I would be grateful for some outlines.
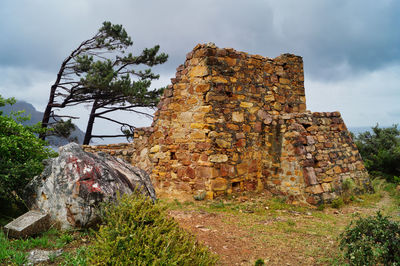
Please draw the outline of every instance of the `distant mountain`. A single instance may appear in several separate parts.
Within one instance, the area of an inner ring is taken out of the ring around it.
[[[24,101],[18,101],[13,105],[7,105],[3,107],[0,107],[0,110],[7,114],[13,111],[18,111],[25,110],[24,116],[31,115],[31,119],[22,123],[25,125],[33,125],[41,121],[43,116],[43,112],[37,111],[33,105]],[[67,144],[71,141],[61,137],[52,136],[45,138],[53,148],[59,147]],[[84,136],[84,132],[82,131],[75,125],[75,130],[71,134],[71,139],[77,138],[79,144],[83,143]]]

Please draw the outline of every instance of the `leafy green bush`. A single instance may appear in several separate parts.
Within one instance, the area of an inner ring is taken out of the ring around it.
[[[340,208],[345,204],[343,199],[342,197],[338,197],[338,198],[333,199],[331,205],[334,208],[338,209]]]
[[[400,265],[400,224],[397,222],[389,220],[389,217],[382,216],[382,215],[379,211],[376,215],[365,218],[360,218],[356,221],[352,221],[341,235],[340,248],[345,251],[344,255],[351,265],[375,265],[379,264],[390,265]]]
[[[174,220],[168,217],[163,206],[158,204],[154,204],[149,200],[134,195],[132,196],[124,196],[115,204],[107,205],[104,210],[104,223],[100,228],[90,252],[90,262],[94,264],[121,265],[213,265],[216,261],[216,256],[210,253],[206,247],[198,243],[193,236],[181,229]]]
[[[265,263],[263,259],[258,259],[256,260],[254,265],[257,266],[261,266],[265,265]]]
[[[372,133],[368,131],[360,134],[355,138],[355,142],[365,163],[367,170],[373,175],[382,175],[386,178],[388,182],[395,182],[394,176],[400,176],[400,131],[397,127],[397,125],[387,128],[379,128],[378,125],[372,128]]]
[[[9,201],[16,198],[23,190],[26,184],[36,175],[40,173],[43,169],[42,160],[56,154],[44,146],[47,144],[34,135],[39,134],[42,130],[39,125],[33,126],[24,126],[17,122],[26,119],[21,116],[21,112],[16,112],[9,115],[4,115],[0,110],[0,201]],[[15,98],[5,99],[0,96],[0,107],[15,103]]]

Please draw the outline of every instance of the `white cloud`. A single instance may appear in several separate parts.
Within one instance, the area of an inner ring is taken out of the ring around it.
[[[399,103],[400,97],[400,91],[399,87],[400,81],[400,66],[396,65],[392,65],[375,71],[367,72],[343,79],[329,82],[319,81],[307,78],[305,83],[308,109],[315,111],[334,111],[339,110],[348,126],[354,127],[361,126],[372,126],[378,123],[383,126],[389,126],[393,124],[400,123],[400,107]]]

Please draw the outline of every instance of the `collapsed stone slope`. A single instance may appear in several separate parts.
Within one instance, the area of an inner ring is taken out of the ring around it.
[[[368,189],[369,179],[360,156],[342,119],[339,112],[312,113],[306,110],[306,102],[304,86],[303,62],[301,57],[289,54],[285,54],[273,59],[252,55],[232,49],[221,49],[212,44],[198,45],[187,55],[185,64],[178,67],[176,75],[160,102],[151,127],[137,130],[128,160],[151,172],[151,177],[159,195],[181,198],[186,195],[195,195],[206,191],[207,198],[239,191],[269,191],[287,196],[293,200],[315,204],[325,201],[330,201],[341,193],[343,180],[352,179],[360,191]],[[89,145],[86,150],[95,150],[100,149]]]

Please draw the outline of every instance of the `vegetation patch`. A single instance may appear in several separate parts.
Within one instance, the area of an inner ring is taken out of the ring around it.
[[[398,222],[392,221],[387,217],[378,212],[375,216],[371,216],[353,221],[350,224],[341,235],[340,248],[345,251],[344,254],[345,258],[353,265],[375,265],[379,264],[390,265],[400,265],[400,223]]]
[[[400,181],[400,131],[396,125],[386,128],[379,128],[378,125],[372,128],[372,132],[368,131],[360,134],[355,138],[355,142],[364,161],[367,169],[372,176],[382,176],[389,182],[395,183]]]
[[[212,265],[216,263],[216,256],[210,253],[206,247],[196,241],[195,237],[180,228],[177,223],[166,215],[165,208],[158,204],[153,204],[150,200],[134,195],[130,196],[123,196],[116,205],[109,205],[104,208],[104,223],[96,234],[96,238],[91,249],[90,262],[94,264],[129,265]]]
[[[51,257],[49,258],[50,262],[57,262],[61,264],[72,265],[86,265],[86,255],[82,251],[86,250],[86,247],[82,246],[83,240],[88,240],[88,235],[86,232],[64,231],[59,231],[55,229],[50,229],[50,230],[37,236],[24,239],[11,239],[10,241],[1,229],[0,234],[0,264],[3,265],[22,265],[27,263],[28,254],[30,250],[37,249],[53,250],[62,249],[70,250],[63,253],[61,258]],[[81,263],[68,263],[68,261],[78,261]],[[81,246],[80,249],[75,250],[75,246]]]

